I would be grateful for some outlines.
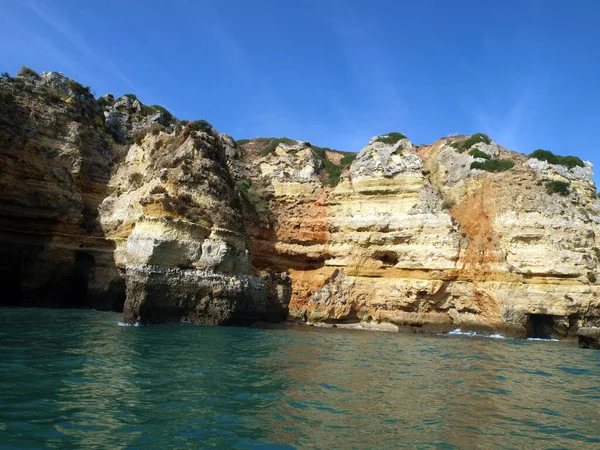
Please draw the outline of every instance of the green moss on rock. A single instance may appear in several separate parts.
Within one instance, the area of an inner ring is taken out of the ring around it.
[[[570,193],[570,183],[556,180],[553,180],[546,183],[545,187],[548,194],[552,195],[553,194],[557,194],[563,196],[568,196]]]
[[[547,162],[554,165],[562,165],[566,166],[571,169],[575,167],[584,167],[585,165],[583,161],[579,158],[575,156],[563,156],[557,155],[548,150],[538,149],[532,153],[527,157],[530,159],[535,159]]]
[[[469,151],[469,155],[475,158],[480,158],[488,160],[491,159],[490,155],[478,149],[473,149]]]
[[[481,143],[489,144],[493,141],[485,134],[481,133],[475,133],[465,140],[452,142],[450,145],[456,149],[460,154],[468,150],[476,144]]]
[[[502,172],[510,169],[514,167],[515,163],[511,161],[507,160],[487,160],[483,162],[474,161],[471,165],[471,169],[477,169],[486,171],[491,172]]]
[[[397,132],[393,132],[377,137],[376,142],[380,142],[391,145],[395,145],[399,140],[407,138],[404,134]]]

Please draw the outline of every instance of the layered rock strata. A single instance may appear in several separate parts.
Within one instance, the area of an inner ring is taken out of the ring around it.
[[[53,72],[40,77],[21,77],[0,80],[2,184],[0,199],[1,276],[9,290],[2,303],[37,306],[88,307],[123,310],[125,321],[148,323],[182,320],[215,324],[248,323],[258,320],[280,320],[287,314],[286,295],[290,280],[273,272],[262,278],[253,272],[242,222],[240,200],[227,166],[229,157],[235,153],[233,139],[218,133],[205,121],[189,124],[165,123],[164,113],[153,111],[127,96],[101,105],[81,86]],[[71,87],[84,94],[75,97]]]
[[[299,173],[303,168],[317,166],[309,146],[281,144],[275,152],[255,162],[256,176],[270,193],[269,211],[275,219],[259,230],[249,227],[252,255],[257,267],[288,271],[292,280],[291,315],[307,322],[380,324],[386,323],[418,329],[441,330],[456,328],[500,330],[515,336],[567,336],[585,324],[599,321],[598,258],[597,228],[599,207],[589,164],[571,169],[549,165],[505,150],[493,142],[473,146],[493,158],[509,160],[516,164],[507,172],[493,173],[469,168],[477,158],[455,149],[449,139],[416,149],[406,138],[390,144],[377,136],[363,149],[335,189]],[[546,182],[554,180],[569,180],[571,192],[567,197],[547,193]]]
[[[163,108],[146,106],[133,96],[94,98],[87,89],[57,73],[0,79],[0,275],[6,289],[2,304],[90,307],[123,310],[125,321],[148,323],[183,320],[215,324],[249,323],[258,320],[284,320],[289,312],[292,319],[315,323],[411,328],[415,331],[452,329],[502,330],[515,336],[569,336],[581,329],[600,326],[599,241],[600,210],[590,164],[557,165],[508,151],[489,139],[446,138],[428,146],[415,147],[403,134],[374,137],[350,164],[349,155],[296,140],[253,139],[240,145],[205,122],[179,122]],[[505,167],[501,173],[476,167]]]
[[[104,119],[91,94],[84,92],[74,92],[67,79],[56,74],[46,74],[39,79],[24,77],[0,80],[0,277],[3,287],[0,303],[39,306],[90,306],[102,309],[121,309],[124,301],[124,280],[113,260],[114,243],[106,238],[97,221],[99,205],[108,194],[107,185],[111,176],[111,167],[118,158],[120,147],[108,145],[113,139],[100,125]]]

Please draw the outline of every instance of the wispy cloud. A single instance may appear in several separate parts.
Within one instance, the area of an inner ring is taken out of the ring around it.
[[[222,4],[212,3],[203,4],[202,8],[198,8],[198,1],[190,0],[184,3],[189,13],[180,25],[193,28],[193,34],[197,34],[206,50],[206,61],[210,60],[211,70],[223,72],[223,83],[232,83],[237,90],[243,89],[247,91],[245,102],[236,106],[237,112],[241,117],[234,129],[225,130],[238,136],[251,137],[262,134],[278,136],[285,132],[291,136],[303,134],[295,131],[300,128],[300,122],[294,109],[273,86],[273,80],[262,68],[258,67],[249,52],[243,37],[236,33],[231,21],[227,19],[228,12]],[[255,98],[257,102],[252,102],[251,98]],[[198,107],[193,105],[190,110]]]
[[[481,106],[476,107],[470,111],[476,124],[477,128],[482,130],[504,146],[511,149],[517,149],[519,146],[519,136],[527,128],[527,114],[532,106],[534,90],[530,87],[526,87],[521,93],[506,110],[504,114],[492,114],[485,108]],[[493,111],[497,110],[498,105],[494,105]]]
[[[531,135],[536,132],[535,119],[539,114],[540,102],[544,100],[548,93],[549,76],[544,76],[537,71],[533,70],[528,74],[524,74],[519,82],[514,83],[517,87],[512,89],[513,93],[507,93],[503,99],[498,99],[496,95],[485,104],[478,103],[462,108],[471,115],[477,130],[481,130],[488,134],[495,140],[509,149],[519,151],[528,151],[527,145],[532,145],[534,141],[539,140],[539,136]]]
[[[237,71],[242,70],[247,70],[250,64],[247,64],[246,57],[241,45],[229,29],[229,27],[222,17],[219,10],[211,8],[202,12],[209,16],[209,20],[203,20],[202,31],[209,36],[211,42],[218,47],[220,56],[232,69]]]
[[[137,89],[137,85],[133,82],[121,71],[110,57],[104,54],[96,52],[92,48],[84,38],[64,17],[57,13],[56,9],[51,3],[27,1],[23,4],[36,16],[58,34],[64,38],[79,54],[87,59],[87,61],[95,65],[100,65],[104,68],[108,68],[111,73],[118,77],[128,85],[131,89]],[[47,37],[42,35],[38,31],[30,33],[35,37],[36,35],[46,42],[45,46],[53,51],[61,61],[63,61],[69,68],[75,65],[81,68],[81,64],[74,64],[73,59],[60,50],[55,46],[51,44],[52,40]]]
[[[369,98],[380,106],[384,106],[396,109],[403,104],[397,85],[389,67],[384,61],[382,48],[384,47],[381,43],[372,38],[374,31],[367,21],[358,17],[346,7],[342,8],[335,2],[331,2],[334,12],[330,20],[344,56],[357,88],[365,91]]]
[[[84,54],[90,57],[96,57],[95,53],[90,48],[80,34],[75,30],[59,15],[45,3],[37,3],[30,1],[24,3],[39,18],[46,23],[57,32],[65,37],[71,44],[74,47]]]
[[[335,139],[348,149],[357,150],[364,146],[371,135],[400,129],[407,124],[402,123],[407,115],[407,102],[403,99],[398,82],[398,75],[387,62],[386,54],[388,50],[385,43],[377,40],[377,27],[346,4],[333,0],[328,5],[329,10],[324,16],[330,27],[344,57],[351,83],[350,87],[351,93],[345,92],[331,93],[330,101],[338,116],[340,128]]]

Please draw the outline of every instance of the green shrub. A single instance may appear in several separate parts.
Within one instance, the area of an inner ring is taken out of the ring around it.
[[[554,165],[562,165],[566,166],[571,169],[578,166],[583,167],[585,166],[584,162],[579,158],[575,156],[564,156],[556,155],[548,150],[538,149],[532,153],[527,157],[530,159],[536,159],[547,162]]]
[[[134,94],[128,93],[130,94],[125,94],[121,96],[121,98],[126,97],[130,98],[133,101],[137,100],[137,96]]]
[[[530,159],[537,159],[541,161],[545,161],[549,163],[549,164],[553,164],[557,165],[559,164],[557,155],[556,155],[549,151],[541,149],[538,149],[532,153],[527,157]]]
[[[147,105],[142,104],[141,106],[141,110],[142,114],[146,116],[154,114],[156,111],[151,107]]]
[[[324,169],[328,175],[329,178],[327,183],[331,186],[336,186],[339,181],[342,172],[343,166],[340,166],[326,159],[322,159]]]
[[[205,120],[198,120],[196,121],[188,122],[187,127],[195,131],[203,131],[208,132],[212,129],[212,125],[208,122]]]
[[[474,161],[471,165],[471,169],[477,169],[484,170],[490,172],[502,172],[511,169],[515,164],[514,162],[507,160],[487,160],[483,162]]]
[[[240,139],[235,141],[237,146],[240,146],[245,144],[251,141],[248,139]]]
[[[400,139],[404,139],[407,137],[403,134],[398,132],[392,132],[384,135],[380,136],[376,139],[376,142],[381,142],[387,144],[393,145],[397,143]]]
[[[566,182],[555,180],[553,180],[546,183],[545,187],[548,194],[552,195],[553,194],[557,194],[563,196],[568,196],[570,193],[570,184]]]
[[[7,91],[0,90],[0,107],[3,107],[4,107],[8,105],[2,105],[2,103],[9,104],[14,102],[14,95],[10,92],[5,92]],[[0,141],[1,143],[1,139],[0,137]],[[6,111],[6,109],[3,110]]]
[[[255,184],[250,181],[244,181],[237,184],[237,186],[242,198],[245,202],[249,204],[256,213],[263,214],[268,212],[268,195],[265,191],[264,186],[259,184]]]
[[[0,75],[0,79],[2,79],[11,80],[12,78],[8,72],[2,72]]]
[[[346,166],[347,166],[353,163],[357,156],[357,154],[355,153],[350,153],[352,154],[348,154],[341,158],[340,163],[341,165]]]
[[[176,119],[175,118],[166,108],[165,108],[159,105],[152,105],[151,108],[152,108],[156,111],[161,112],[163,115],[164,119],[170,122]]]
[[[101,97],[97,99],[97,104],[102,108],[108,108],[113,105],[112,104],[108,99],[104,97]]]
[[[356,153],[351,153],[346,155],[341,159],[339,164],[336,164],[326,158],[326,152],[338,152],[327,147],[320,147],[307,143],[320,158],[321,158],[325,172],[328,174],[328,184],[334,187],[338,183],[343,169],[348,165],[352,163],[356,157]]]
[[[76,95],[80,96],[81,95],[91,95],[90,87],[84,87],[83,85],[76,81],[69,79],[67,83],[67,86],[69,90],[73,91]]]
[[[287,144],[293,144],[295,141],[286,137],[282,137],[284,138],[272,138],[268,145],[263,148],[260,153],[261,156],[266,156],[273,152],[274,152],[278,145],[282,143]]]
[[[578,157],[574,156],[565,156],[563,157],[559,157],[559,163],[566,166],[571,169],[575,167],[584,167],[585,165],[583,161]]]
[[[481,133],[477,133],[472,135],[467,139],[463,141],[456,141],[449,144],[456,149],[461,153],[470,149],[474,145],[478,143],[482,143],[489,144],[491,143],[491,139],[485,134]]]
[[[480,158],[488,160],[490,159],[490,155],[478,149],[474,149],[469,151],[469,155],[475,158]]]
[[[327,175],[329,185],[334,186],[338,183],[342,172],[344,168],[353,162],[357,155],[356,153],[348,153],[341,159],[339,165],[325,158],[328,151],[333,152],[340,152],[327,147],[321,147],[313,145],[308,142],[306,143],[321,160],[323,165],[323,169]],[[292,144],[297,141],[284,137],[282,138],[259,138],[255,139],[255,142],[260,142],[265,144],[259,154],[264,157],[274,152],[278,145],[282,143],[287,144]],[[242,145],[250,140],[244,139],[236,141],[237,145]]]
[[[30,77],[31,77],[37,80],[41,79],[40,75],[37,72],[30,68],[23,65],[17,74],[17,76]]]
[[[333,151],[329,148],[325,147],[320,147],[312,145],[309,142],[308,144],[319,157],[324,160],[325,158],[326,160],[326,152],[329,151]]]
[[[52,103],[53,103],[57,104],[62,102],[62,98],[54,87],[48,86],[44,86],[46,87],[40,87],[37,91],[41,97],[42,97]]]

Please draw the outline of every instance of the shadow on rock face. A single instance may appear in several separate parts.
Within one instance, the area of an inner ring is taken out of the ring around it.
[[[123,278],[114,261],[114,244],[106,239],[97,220],[97,204],[106,196],[111,167],[114,157],[110,138],[106,133],[91,100],[85,102],[76,98],[63,99],[65,93],[41,81],[14,78],[0,81],[0,203],[0,279],[3,289],[0,299],[0,305],[80,308],[85,307],[107,310],[122,310],[124,290]]]

